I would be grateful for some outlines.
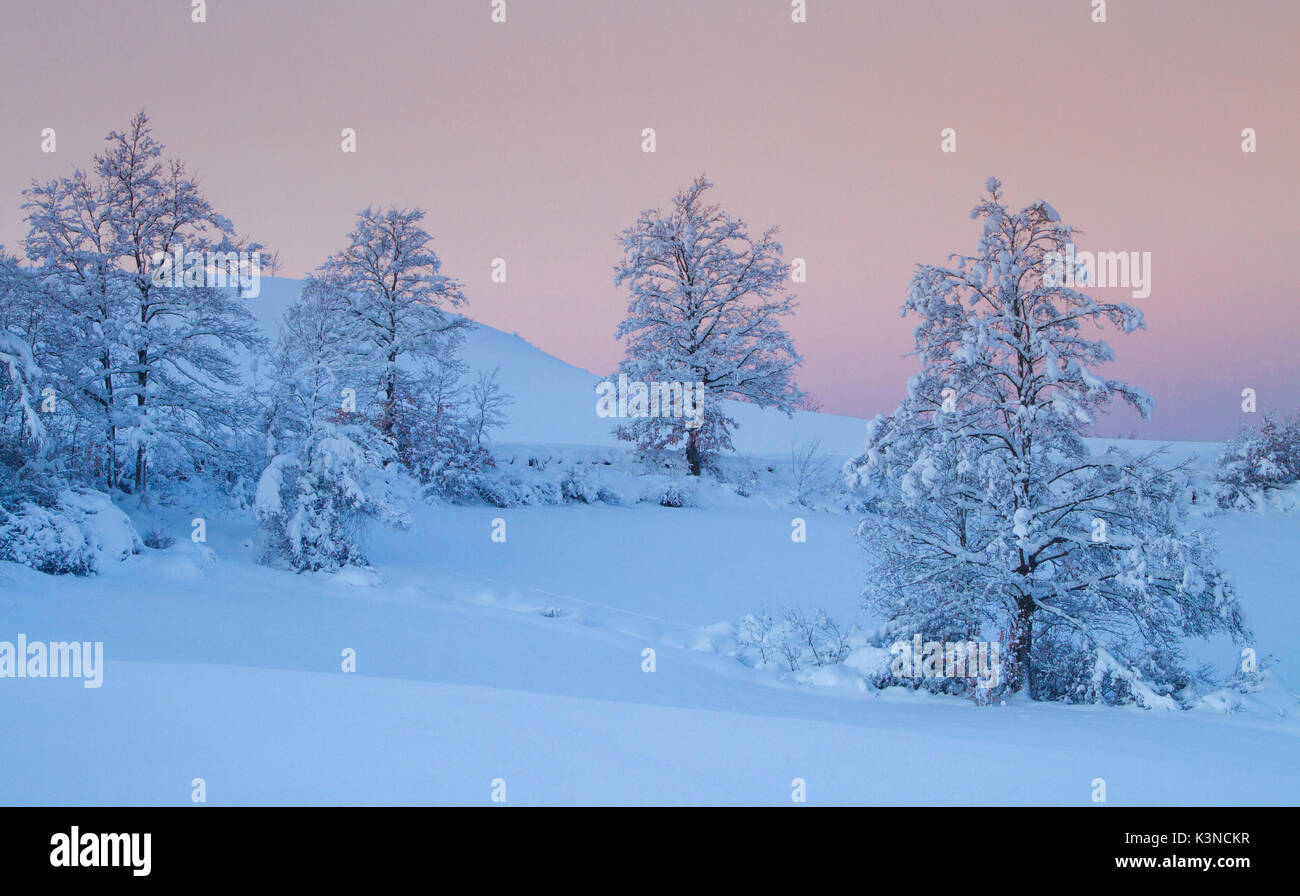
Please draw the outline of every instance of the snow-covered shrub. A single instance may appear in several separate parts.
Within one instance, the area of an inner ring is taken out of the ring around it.
[[[652,485],[643,494],[642,500],[655,503],[663,507],[674,508],[693,507],[698,506],[698,493],[696,488],[678,480],[670,480],[660,486]]]
[[[578,467],[571,467],[564,475],[560,483],[563,498],[566,503],[579,503],[588,504],[595,503],[598,499],[599,490],[597,486],[591,482],[585,469]]]
[[[597,500],[607,505],[617,506],[625,503],[625,498],[620,492],[608,486],[602,485],[597,488]]]
[[[362,542],[365,525],[372,520],[399,527],[407,523],[393,496],[392,479],[398,469],[384,469],[385,445],[380,439],[368,438],[362,427],[334,425],[315,431],[296,454],[278,454],[265,469],[256,491],[256,513],[267,539],[265,561],[273,563],[283,560],[298,571],[335,571],[343,567],[366,565]]]
[[[842,664],[851,654],[850,631],[844,628],[823,610],[816,610],[810,619],[801,609],[781,608],[775,618],[764,611],[744,616],[737,633],[739,658],[748,665],[763,668],[775,665],[787,671],[796,672],[804,669]]]
[[[570,468],[564,475],[559,484],[563,500],[567,503],[581,503],[586,504],[601,503],[616,505],[623,503],[623,497],[614,489],[595,480],[585,467],[574,466]]]
[[[20,563],[46,573],[83,575],[95,572],[105,560],[120,560],[141,550],[141,541],[128,517],[102,492],[72,487],[54,462],[56,439],[39,409],[44,399],[58,394],[48,383],[60,382],[37,364],[26,341],[12,334],[0,331],[0,559]],[[6,292],[5,300],[14,298],[12,279],[17,275],[0,252],[0,288]],[[45,417],[54,416],[47,406]]]
[[[791,443],[791,474],[795,488],[795,496],[798,503],[809,507],[812,497],[825,488],[830,458],[820,451],[820,440],[815,440],[803,446]]]
[[[1283,422],[1270,411],[1265,411],[1259,425],[1255,427],[1244,426],[1237,434],[1226,442],[1217,460],[1215,478],[1218,505],[1225,508],[1248,508],[1257,504],[1256,499],[1265,491],[1280,488],[1300,480],[1300,413]]]
[[[4,520],[0,524],[0,559],[22,564],[44,573],[86,575],[96,572],[96,554],[86,535],[68,515],[62,513],[56,508],[46,508],[26,501],[14,512],[4,511]]]
[[[1174,650],[1129,647],[1125,656],[1117,659],[1107,649],[1090,646],[1083,638],[1066,631],[1041,640],[1034,646],[1033,657],[1036,686],[1056,700],[1068,703],[1136,704],[1145,708],[1176,708],[1179,704],[1179,693],[1193,683],[1193,676],[1185,669],[1181,656]]]
[[[483,492],[493,490],[494,462],[490,452],[466,442],[463,450],[449,452],[436,449],[414,453],[411,469],[424,486],[426,495],[440,497],[454,503],[471,503],[482,498]]]
[[[748,459],[741,459],[736,463],[733,478],[735,493],[741,497],[750,497],[758,491],[759,482],[758,475],[758,469],[754,462]]]
[[[425,487],[425,494],[464,504],[477,500],[481,481],[490,475],[495,465],[492,455],[482,444],[482,433],[494,423],[483,424],[467,416],[465,394],[460,385],[463,366],[453,355],[443,352],[426,363],[422,373],[414,382],[401,384],[391,412],[393,416],[392,432],[400,460]]]
[[[543,505],[555,505],[563,503],[563,494],[559,483],[553,479],[543,479],[532,484],[531,490],[534,498],[533,503]]]
[[[108,561],[120,561],[141,551],[142,542],[129,518],[103,493],[80,489],[63,489],[51,505],[46,506],[30,501],[22,502],[15,510],[0,509],[0,559],[19,563],[45,573],[86,575],[96,572]]]
[[[1269,670],[1276,664],[1276,657],[1269,655],[1259,656],[1257,663],[1248,665],[1243,662],[1224,683],[1224,688],[1244,695],[1256,692],[1262,689],[1270,674]]]
[[[502,508],[521,506],[541,503],[535,490],[523,481],[521,477],[512,471],[499,469],[489,474],[479,476],[475,483],[475,497],[492,506]]]
[[[102,565],[102,560],[121,561],[142,551],[143,543],[130,518],[114,504],[107,494],[95,490],[79,488],[69,488],[60,493],[58,501],[59,509],[70,515],[85,534],[88,542],[97,554],[97,566]]]
[[[922,636],[922,645],[932,643],[947,645],[978,643],[985,640],[977,619],[971,614],[962,614],[953,607],[951,616],[942,610],[915,617],[906,622],[898,618],[890,620],[883,629],[873,633],[870,646],[888,652],[889,661],[875,668],[867,678],[869,684],[880,689],[896,687],[927,691],[931,693],[978,697],[978,680],[962,674],[926,676],[914,674],[912,646],[916,633]],[[1008,669],[1009,663],[999,646],[1000,678]],[[906,652],[900,651],[899,644],[909,646]]]
[[[146,547],[157,550],[164,550],[172,547],[175,543],[175,538],[164,530],[155,525],[143,537],[143,542]]]

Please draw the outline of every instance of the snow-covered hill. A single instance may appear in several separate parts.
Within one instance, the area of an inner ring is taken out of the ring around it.
[[[595,384],[606,378],[569,364],[542,351],[516,334],[508,334],[484,324],[477,324],[468,335],[462,357],[472,370],[488,372],[498,367],[501,386],[514,397],[509,423],[495,438],[502,443],[627,447],[613,436],[611,421],[597,416]],[[821,440],[823,450],[835,456],[847,456],[860,449],[864,435],[863,420],[835,415],[797,412],[791,417],[737,402],[727,402],[729,414],[741,424],[735,439],[737,450],[745,454],[787,456],[792,444]],[[282,278],[264,278],[258,298],[248,300],[250,308],[269,337],[275,334],[284,311],[299,295],[300,281]],[[600,333],[595,337],[614,339],[612,334]]]

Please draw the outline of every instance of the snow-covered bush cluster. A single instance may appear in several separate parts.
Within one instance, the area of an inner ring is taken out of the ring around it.
[[[624,503],[624,497],[613,489],[595,482],[584,467],[574,466],[566,472],[560,482],[561,498],[567,503],[591,504],[600,503],[615,505]]]
[[[1245,426],[1233,437],[1226,442],[1217,460],[1215,475],[1218,502],[1220,507],[1248,509],[1259,506],[1270,492],[1284,488],[1300,481],[1300,412],[1284,420],[1266,410],[1258,426]]]
[[[699,504],[699,485],[685,478],[682,471],[669,468],[663,473],[663,466],[625,452],[600,449],[534,445],[523,450],[499,445],[491,468],[476,473],[471,492],[465,495],[443,496],[453,503],[484,503],[500,507],[572,504],[617,506],[641,504],[655,504],[667,507],[693,507]]]

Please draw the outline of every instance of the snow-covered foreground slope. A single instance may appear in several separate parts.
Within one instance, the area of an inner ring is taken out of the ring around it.
[[[790,803],[792,780],[805,779],[810,803],[1091,803],[1092,779],[1104,777],[1110,804],[1300,803],[1300,705],[1278,679],[1236,714],[1020,704],[982,709],[957,699],[796,684],[750,669],[726,654],[727,625],[759,605],[821,606],[848,616],[860,583],[859,560],[845,516],[810,512],[807,544],[790,543],[788,510],[563,507],[512,510],[418,507],[412,532],[384,534],[372,544],[373,571],[298,576],[257,566],[244,544],[249,521],[236,516],[209,519],[209,545],[145,552],[92,579],[46,577],[9,564],[0,569],[0,639],[103,640],[107,667],[100,689],[70,679],[0,681],[0,713],[11,733],[0,744],[0,803],[189,803],[194,778],[204,778],[209,803],[490,803],[493,779],[505,779],[508,803]],[[1283,683],[1300,659],[1292,584],[1300,574],[1300,556],[1283,548],[1300,537],[1300,518],[1224,517],[1227,553],[1259,630],[1260,653],[1277,655]],[[505,545],[488,539],[496,515],[509,520]],[[357,672],[341,671],[341,654],[356,650]],[[644,649],[656,650],[655,672],[642,671]],[[192,508],[172,508],[175,526],[185,526]]]

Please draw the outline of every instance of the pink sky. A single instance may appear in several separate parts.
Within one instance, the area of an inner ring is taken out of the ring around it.
[[[1262,407],[1300,405],[1300,311],[1295,284],[1300,145],[1300,3],[1111,0],[1105,25],[1091,22],[1091,0],[808,1],[808,23],[792,24],[788,0],[507,0],[507,24],[490,23],[491,0],[328,2],[209,0],[207,23],[191,24],[188,0],[6,0],[1,35],[0,242],[15,250],[22,235],[21,189],[88,163],[107,133],[145,107],[162,142],[198,173],[210,199],[245,232],[279,250],[283,276],[301,276],[341,245],[355,212],[369,204],[422,206],[447,273],[464,281],[472,315],[580,366],[607,373],[622,355],[613,334],[626,300],[612,285],[616,232],[704,171],[717,184],[713,197],[756,229],[780,224],[787,257],[807,258],[809,281],[796,287],[802,307],[790,326],[805,361],[799,380],[833,412],[862,415],[893,409],[915,367],[908,323],[897,314],[914,265],[973,250],[977,226],[966,217],[989,174],[1001,177],[1012,204],[1045,198],[1084,233],[1081,249],[1151,252],[1153,292],[1141,301],[1150,331],[1111,340],[1119,358],[1111,371],[1149,390],[1157,401],[1152,427],[1115,418],[1100,430],[1179,438],[1218,438],[1242,421],[1240,390],[1255,387]],[[358,153],[339,151],[344,126],[358,130]],[[57,153],[40,152],[41,129],[57,129]],[[491,283],[491,260],[507,259],[508,283]],[[656,128],[658,152],[641,153],[641,130]],[[957,130],[957,153],[940,152],[940,131]],[[1241,130],[1258,133],[1258,153],[1241,152]]]

